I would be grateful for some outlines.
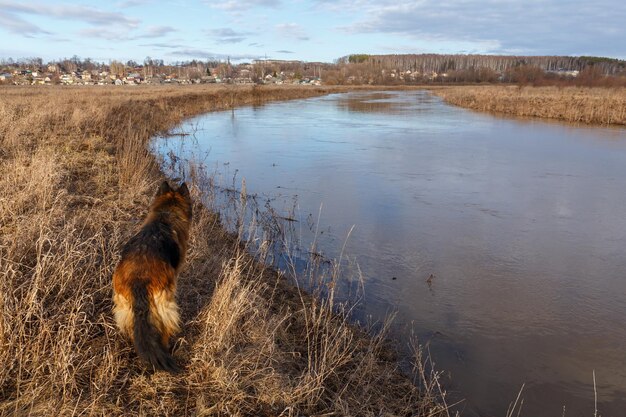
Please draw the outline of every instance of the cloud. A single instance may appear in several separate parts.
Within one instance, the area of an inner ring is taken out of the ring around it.
[[[251,35],[256,34],[253,32],[244,32],[246,31],[237,32],[230,28],[219,28],[217,29],[205,30],[205,33],[212,37],[217,41],[221,43],[237,43],[241,42]]]
[[[306,41],[310,39],[304,30],[299,24],[293,23],[285,23],[283,24],[279,24],[275,26],[276,29],[281,36],[289,38],[294,38],[301,41]]]
[[[260,59],[261,57],[257,55],[245,54],[227,54],[210,52],[202,50],[196,49],[183,49],[185,50],[176,51],[169,54],[169,55],[173,56],[190,58],[203,59],[209,59],[222,60],[229,59],[235,61],[247,60],[254,59]]]
[[[82,36],[94,38],[99,38],[116,41],[126,41],[142,39],[150,39],[160,37],[172,32],[176,32],[176,29],[166,26],[153,26],[147,28],[146,32],[134,35],[130,35],[127,31],[116,28],[93,27],[84,29],[79,32]]]
[[[150,43],[146,44],[142,44],[138,46],[145,47],[151,47],[169,49],[175,49],[184,48],[184,46],[179,44],[161,43]]]
[[[231,0],[224,0],[226,1],[212,2],[209,3],[210,7],[223,10],[235,12],[245,11],[246,10],[257,7],[267,7],[276,8],[281,5],[280,1],[276,0],[249,0],[245,1]]]
[[[45,39],[56,43],[63,42],[73,42],[76,40],[69,38],[60,36],[52,35],[51,36],[47,36],[43,38]]]
[[[120,31],[98,27],[93,27],[80,30],[79,33],[82,36],[92,38],[99,38],[114,41],[124,41],[129,39],[127,33],[124,31]]]
[[[151,1],[147,0],[124,0],[126,1],[121,1],[115,4],[116,8],[128,8],[132,7],[141,6],[149,3]]]
[[[554,0],[505,1],[491,0],[466,0],[462,2],[451,0],[426,0],[416,3],[400,3],[386,0],[376,1],[361,0],[356,2],[338,1],[348,10],[357,3],[364,12],[362,19],[341,29],[348,33],[369,33],[397,35],[423,41],[452,42],[463,43],[463,48],[472,49],[476,47],[486,53],[562,54],[593,54],[626,55],[626,24],[626,3],[616,0],[599,0],[593,3],[581,0],[570,0],[566,2]],[[331,7],[327,1],[317,1],[322,6]]]
[[[177,32],[177,29],[174,28],[169,26],[151,26],[149,27],[148,27],[145,34],[138,36],[140,39],[141,37],[146,38],[161,37],[173,32]]]
[[[50,33],[27,21],[12,13],[9,13],[4,11],[0,11],[0,27],[6,29],[7,31],[27,36],[31,36],[37,34],[50,34]]]
[[[377,6],[375,5],[384,5],[391,2],[383,0],[377,2],[370,0],[313,0],[313,4],[319,9],[337,11],[349,13],[353,15],[356,12],[366,12],[371,10]]]
[[[0,0],[0,9],[13,15],[21,15],[21,14],[52,17],[64,20],[73,20],[86,22],[95,25],[102,26],[115,24],[130,29],[137,27],[140,20],[130,18],[120,13],[103,11],[95,8],[85,6],[73,5],[51,5],[47,3],[31,3],[25,4],[20,2],[6,1]]]
[[[294,54],[295,52],[287,50],[278,50],[274,52],[277,52],[275,53],[288,54]]]

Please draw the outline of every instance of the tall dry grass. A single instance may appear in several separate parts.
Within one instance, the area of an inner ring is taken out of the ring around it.
[[[626,88],[620,87],[613,88],[545,87],[524,87],[500,85],[496,86],[455,86],[432,89],[432,92],[451,104],[475,110],[516,116],[549,118],[582,123],[610,125],[626,125]]]
[[[338,90],[318,88],[230,88],[223,87],[153,88],[0,88],[0,322],[0,415],[269,415],[396,415],[439,416],[448,414],[437,375],[416,350],[414,381],[400,373],[382,332],[370,334],[351,325],[345,313],[330,297],[315,298],[299,291],[276,272],[253,260],[236,236],[225,231],[218,216],[197,203],[206,191],[206,184],[196,183],[191,187],[196,206],[187,264],[178,282],[184,329],[175,346],[175,355],[186,370],[180,375],[149,372],[116,330],[111,312],[111,277],[121,246],[139,226],[162,174],[153,156],[146,149],[151,137],[194,114],[239,105],[319,95]]]

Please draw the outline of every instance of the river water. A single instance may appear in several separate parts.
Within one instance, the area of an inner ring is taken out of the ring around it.
[[[245,180],[247,192],[263,196],[281,208],[296,207],[288,216],[295,217],[306,241],[314,219],[319,249],[326,257],[338,258],[342,248],[357,261],[364,280],[364,294],[358,313],[379,319],[390,313],[396,313],[392,334],[403,347],[412,332],[429,348],[437,369],[445,371],[447,387],[455,399],[465,398],[459,407],[465,416],[503,416],[524,383],[522,415],[540,417],[567,416],[594,416],[594,372],[601,416],[626,416],[626,145],[626,129],[586,127],[543,121],[500,118],[453,107],[424,91],[396,92],[354,92],[205,114],[185,122],[179,129],[194,136],[173,136],[157,141],[160,153],[175,152],[182,157],[201,155],[207,169],[226,184],[234,177]]]

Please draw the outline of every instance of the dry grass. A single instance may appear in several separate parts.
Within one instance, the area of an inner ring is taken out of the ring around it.
[[[432,89],[433,93],[439,96],[451,104],[476,110],[517,116],[549,118],[581,123],[626,125],[626,88],[617,88],[539,87],[491,86],[455,86]]]
[[[414,381],[398,372],[397,365],[384,341],[384,332],[371,335],[349,324],[345,313],[329,298],[315,298],[300,292],[277,273],[252,260],[235,236],[225,231],[216,215],[202,206],[196,205],[188,262],[178,283],[184,326],[174,354],[186,369],[180,376],[148,372],[136,357],[129,343],[116,332],[111,312],[111,276],[121,245],[133,233],[146,211],[156,185],[163,178],[154,158],[145,148],[153,134],[168,129],[191,115],[238,105],[319,95],[338,90],[319,88],[194,87],[190,88],[0,88],[0,304],[0,415],[336,415],[396,415],[447,416],[437,375],[424,366],[420,349],[416,349]],[[203,184],[195,184],[191,190],[197,202],[201,196]]]

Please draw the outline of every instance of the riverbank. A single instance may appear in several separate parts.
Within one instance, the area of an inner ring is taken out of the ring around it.
[[[580,123],[610,125],[626,125],[626,88],[532,87],[525,87],[498,85],[486,85],[484,86],[449,86],[437,88],[428,88],[434,94],[444,99],[447,103],[479,111],[516,116],[548,118]]]
[[[190,87],[82,88],[1,88],[0,93],[0,283],[0,364],[0,415],[68,415],[77,412],[102,415],[270,415],[296,416],[329,413],[344,415],[446,415],[436,374],[424,368],[420,350],[415,351],[415,376],[400,374],[398,365],[382,334],[370,334],[351,325],[330,299],[316,299],[304,294],[279,274],[254,261],[242,248],[240,242],[223,228],[217,215],[196,203],[189,257],[179,280],[179,302],[182,310],[183,330],[176,343],[175,356],[186,369],[181,375],[148,372],[115,327],[111,312],[111,275],[121,247],[143,219],[156,187],[163,177],[155,157],[145,147],[153,136],[175,126],[185,118],[205,112],[275,100],[286,100],[346,91],[347,87],[260,87],[194,86]],[[192,194],[196,202],[200,199],[201,184],[192,184]]]

